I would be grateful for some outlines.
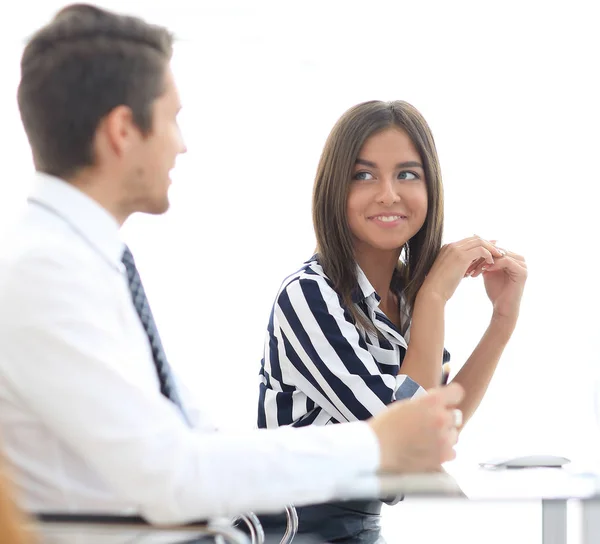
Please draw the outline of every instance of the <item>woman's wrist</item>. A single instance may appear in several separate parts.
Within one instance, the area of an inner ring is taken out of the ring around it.
[[[440,306],[445,307],[447,300],[443,295],[435,291],[429,289],[424,285],[418,292],[415,301],[415,306],[418,304],[424,304],[429,305],[431,304]]]
[[[502,336],[505,336],[507,341],[510,338],[516,326],[518,316],[507,316],[494,313],[493,312],[489,327],[491,331]]]

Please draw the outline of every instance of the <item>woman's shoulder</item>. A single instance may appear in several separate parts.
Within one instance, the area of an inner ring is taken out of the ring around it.
[[[318,255],[313,255],[311,258],[304,262],[302,266],[284,279],[280,287],[278,295],[278,300],[283,294],[288,295],[293,291],[306,291],[303,288],[317,287],[322,295],[329,297],[336,293],[332,283],[325,273],[319,261]]]

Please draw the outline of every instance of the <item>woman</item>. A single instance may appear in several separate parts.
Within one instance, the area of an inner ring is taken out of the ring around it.
[[[444,308],[463,278],[483,275],[485,289],[493,307],[492,319],[481,341],[455,378],[466,390],[461,408],[465,423],[479,405],[503,351],[515,327],[527,272],[523,257],[496,247],[494,243],[475,236],[441,247],[443,220],[443,195],[440,168],[432,133],[420,113],[407,102],[370,101],[353,107],[342,116],[328,137],[318,168],[313,192],[313,219],[318,252],[282,284],[271,313],[262,364],[258,418],[259,427],[322,425],[367,419],[392,402],[421,394],[442,382],[442,362],[449,357],[444,348]],[[300,531],[313,532],[332,542],[381,542],[379,523],[380,501],[299,507]],[[265,525],[277,522],[265,517]]]

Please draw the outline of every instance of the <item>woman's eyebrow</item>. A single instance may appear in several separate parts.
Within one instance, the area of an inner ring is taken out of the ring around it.
[[[423,165],[417,161],[407,161],[396,164],[396,168],[411,168],[409,167],[415,168],[415,167],[423,169]],[[366,159],[356,158],[356,164],[359,164],[373,168],[377,168],[377,164],[371,161],[365,160]]]

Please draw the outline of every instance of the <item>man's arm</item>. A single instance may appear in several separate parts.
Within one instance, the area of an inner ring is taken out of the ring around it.
[[[111,305],[104,288],[85,275],[72,273],[78,267],[65,255],[58,260],[55,255],[27,258],[10,271],[1,288],[0,339],[4,374],[16,392],[43,424],[91,466],[122,499],[138,506],[142,515],[154,522],[178,522],[224,515],[235,515],[248,510],[275,511],[289,503],[302,504],[333,499],[338,485],[360,474],[374,473],[379,464],[379,451],[376,437],[365,422],[336,428],[291,429],[230,434],[214,433],[197,434],[185,425],[174,405],[156,391],[143,389],[122,370],[133,361],[125,361]]]

